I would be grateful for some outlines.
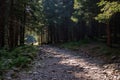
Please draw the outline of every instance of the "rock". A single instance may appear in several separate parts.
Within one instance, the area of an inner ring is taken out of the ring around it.
[[[112,56],[111,59],[112,60],[116,59],[117,57],[116,56]]]
[[[41,60],[42,60],[45,58],[43,57],[38,58]]]
[[[74,72],[72,71],[66,71],[67,73],[72,74]]]
[[[110,66],[107,65],[102,66],[106,69]]]
[[[29,71],[28,74],[32,74],[32,71]]]
[[[57,63],[53,63],[53,65],[57,65]]]
[[[54,70],[50,71],[53,72],[57,72]]]
[[[55,58],[52,56],[48,56],[48,58]]]
[[[57,78],[52,78],[52,80],[57,80]]]
[[[106,73],[109,75],[111,75],[115,72],[114,71],[109,69],[107,71],[106,69]]]
[[[42,64],[38,63],[37,67],[40,68],[44,67],[43,66]]]
[[[38,74],[38,72],[33,72],[34,75]]]
[[[14,66],[13,70],[16,72],[19,72],[19,68],[15,68]]]
[[[6,79],[8,80],[12,80],[12,77],[7,77]]]

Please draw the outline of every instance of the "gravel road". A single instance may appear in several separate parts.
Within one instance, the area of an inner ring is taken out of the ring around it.
[[[30,69],[24,70],[19,71],[21,72],[16,72],[16,75],[13,77],[10,76],[10,74],[6,76],[9,76],[4,80],[120,80],[120,74],[116,72],[118,71],[113,69],[110,69],[105,66],[102,65],[105,63],[101,60],[103,59],[99,60],[95,59],[89,56],[84,54],[84,53],[79,51],[79,52],[67,50],[66,49],[62,49],[55,47],[47,45],[44,45],[40,47],[40,51],[36,58],[32,63],[31,65],[32,65]]]

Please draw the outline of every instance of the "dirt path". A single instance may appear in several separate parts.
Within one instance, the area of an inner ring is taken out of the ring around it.
[[[81,52],[77,53],[77,52],[61,49],[54,47],[45,45],[40,47],[41,52],[40,53],[32,64],[34,66],[29,70],[25,70],[18,73],[17,74],[18,76],[13,79],[13,78],[10,80],[120,80],[120,74],[115,74],[115,72],[113,76],[113,71],[115,71],[111,69],[107,69],[102,67],[103,63],[102,61],[94,59],[88,56]]]

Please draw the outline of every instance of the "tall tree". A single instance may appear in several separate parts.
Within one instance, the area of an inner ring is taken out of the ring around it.
[[[68,41],[68,30],[69,26],[68,28],[68,23],[70,22],[70,18],[73,12],[73,7],[74,1],[72,0],[67,1],[69,0],[57,0],[59,1],[53,0],[51,0],[47,1],[49,0],[44,0],[43,2],[45,15],[48,23],[49,34],[50,38],[50,43],[52,40],[52,43],[54,43],[62,41]]]
[[[115,0],[111,1],[112,0],[101,0],[99,4],[100,7],[102,7],[100,15],[99,13],[98,16],[95,18],[100,22],[106,23],[107,27],[107,31],[106,29],[107,35],[107,45],[110,46],[111,46],[111,28],[109,24],[110,24],[110,20],[113,15],[118,12],[120,12],[120,4],[119,0]]]

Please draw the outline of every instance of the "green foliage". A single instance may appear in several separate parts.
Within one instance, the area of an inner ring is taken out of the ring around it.
[[[73,50],[79,48],[79,47],[88,43],[90,43],[90,40],[86,39],[83,39],[83,40],[71,42],[68,42],[61,45],[60,46],[64,48],[72,49]]]
[[[109,60],[110,62],[113,57],[113,56],[117,56],[115,57],[120,56],[120,48],[115,48],[109,47],[103,43],[97,42],[93,43],[95,42],[87,40],[81,40],[83,41],[75,42],[71,42],[65,43],[59,46],[61,46],[61,47],[73,50],[79,50],[79,49],[85,52],[84,53],[86,52],[88,55],[101,59],[109,62]]]
[[[21,68],[27,66],[32,60],[36,55],[37,51],[38,51],[37,47],[33,46],[23,46],[19,47],[14,49],[15,50],[9,51],[4,49],[0,50],[0,73],[1,73],[5,70],[11,69],[13,67],[17,67]]]
[[[98,3],[98,6],[103,8],[101,8],[101,12],[102,13],[98,14],[98,16],[94,18],[100,22],[104,22],[105,23],[109,21],[112,16],[113,15],[118,12],[120,12],[120,2],[118,1],[109,2],[111,1],[100,0],[102,1]]]
[[[17,48],[16,48],[11,51],[5,49],[1,49],[0,52],[0,80],[2,77],[3,74],[4,76],[4,71],[11,69],[15,67],[20,68],[27,67],[30,62],[31,64],[31,60],[32,61],[35,56],[36,58],[36,53],[38,52],[38,48],[35,46],[22,46]]]
[[[10,64],[12,63],[12,59],[1,59],[0,62],[0,71],[9,69],[11,66]]]
[[[87,44],[88,46],[83,48],[86,50],[90,55],[91,53],[91,56],[103,58],[101,59],[109,61],[111,60],[113,56],[120,56],[120,48],[115,48],[109,47],[106,45],[102,43],[99,43],[95,44]]]
[[[12,61],[11,66],[19,67],[23,67],[26,66],[28,65],[26,64],[31,62],[31,58],[24,56],[18,56],[17,58],[13,59],[13,63]]]
[[[45,14],[48,24],[48,25],[52,25],[57,24],[57,25],[66,24],[64,22],[67,20],[69,20],[72,14],[73,10],[73,2],[74,4],[73,0],[64,0],[66,1],[58,0],[44,0],[43,3],[44,10]]]
[[[75,10],[73,14],[73,18],[77,19],[76,18],[80,21],[82,20],[86,22],[88,24],[92,23],[91,22],[91,20],[95,19],[92,17],[94,17],[98,14],[99,10],[99,8],[96,4],[100,1],[98,0],[74,0],[74,10]],[[93,5],[93,3],[94,3],[94,4]],[[77,22],[78,22],[78,21],[77,20]]]

